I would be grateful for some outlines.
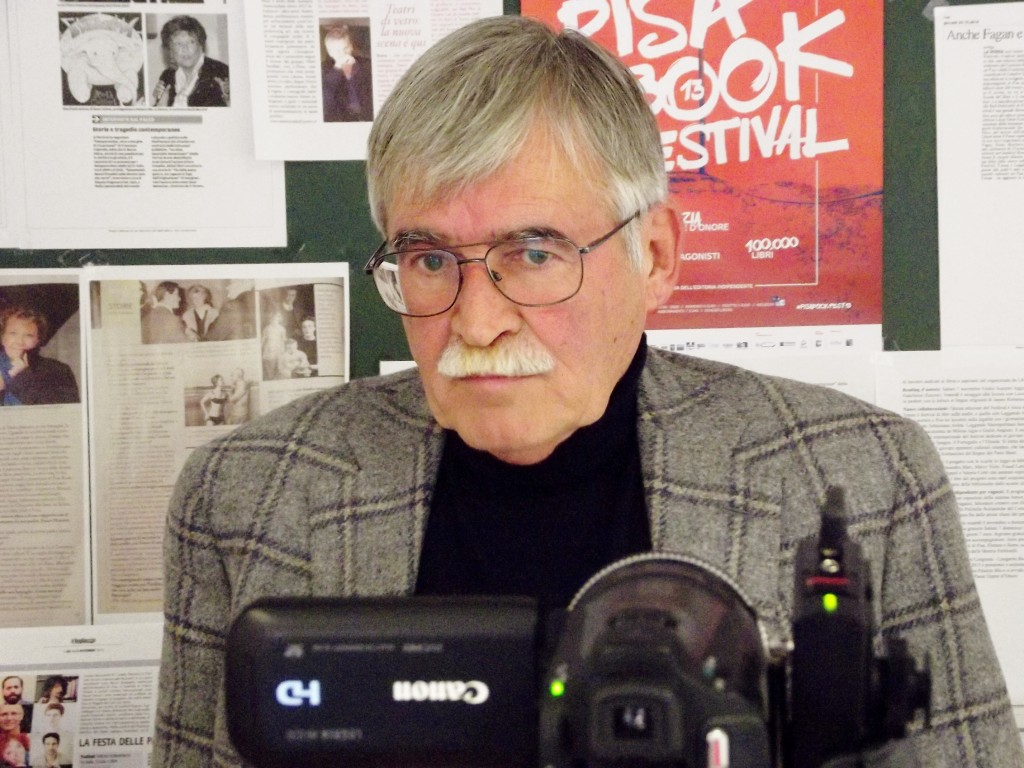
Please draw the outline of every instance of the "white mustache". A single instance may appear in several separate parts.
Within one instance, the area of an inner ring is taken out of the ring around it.
[[[453,338],[445,348],[438,363],[438,371],[441,375],[452,378],[462,378],[474,376],[492,376],[515,377],[537,375],[550,372],[555,367],[555,360],[547,350],[522,335],[504,338],[486,347],[474,347],[465,344],[461,339]]]

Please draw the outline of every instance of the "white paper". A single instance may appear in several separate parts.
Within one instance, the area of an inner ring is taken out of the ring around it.
[[[18,678],[22,683],[22,709],[27,713],[21,733],[27,737],[32,766],[44,764],[45,736],[57,732],[57,757],[61,766],[120,768],[146,768],[150,763],[155,718],[162,625],[154,622],[149,624],[0,629],[0,645],[3,649],[0,678]]]
[[[247,3],[245,11],[251,72],[256,156],[262,158],[296,160],[364,160],[371,122],[367,120],[341,121],[324,109],[324,83],[330,80],[332,65],[323,41],[326,29],[346,25],[355,44],[354,56],[361,74],[349,74],[354,90],[366,92],[356,86],[368,69],[372,74],[372,114],[376,114],[401,75],[418,55],[447,33],[475,19],[502,14],[502,0],[404,0],[384,3],[373,0],[267,0]]]
[[[1024,346],[1024,306],[1019,293],[1024,281],[1024,50],[1024,2],[935,7],[936,113],[941,335],[942,349],[966,346]]]
[[[0,247],[16,247],[19,243],[20,230],[14,224],[22,220],[21,196],[18,192],[22,189],[21,172],[21,157],[17,149],[13,92],[13,81],[11,71],[10,46],[4,44],[0,50]],[[6,6],[5,2],[0,8],[0,42],[9,40]]]
[[[91,308],[92,326],[89,333],[90,421],[93,515],[95,620],[124,621],[124,614],[162,610],[162,542],[166,511],[173,485],[186,458],[196,447],[302,395],[349,381],[348,265],[344,263],[303,263],[282,265],[99,267],[86,270],[82,302]],[[207,291],[209,300],[197,314],[185,309],[195,289]],[[311,345],[303,338],[303,328],[314,331]]]
[[[33,382],[21,400],[7,401],[5,385],[0,392],[0,463],[7,481],[0,510],[0,538],[6,551],[17,558],[18,567],[9,569],[4,578],[9,587],[6,599],[0,601],[0,626],[47,625],[83,623],[89,620],[87,537],[88,525],[88,496],[85,481],[87,461],[83,340],[77,274],[72,270],[51,270],[43,272],[0,270],[0,308],[13,307],[33,313],[20,319],[39,332],[38,359],[12,378],[16,380],[34,374]],[[39,329],[35,313],[41,313],[48,330]],[[2,358],[7,352],[6,342],[0,345],[0,365],[7,367]]]
[[[241,0],[154,4],[74,3],[37,0],[7,4],[10,24],[4,47],[11,55],[14,132],[2,136],[4,157],[16,156],[24,159],[24,180],[4,175],[7,195],[24,200],[23,212],[8,206],[17,245],[26,248],[120,248],[285,246],[286,240],[283,163],[254,160],[250,101]],[[200,22],[207,34],[206,58],[227,64],[231,76],[219,80],[228,96],[229,106],[153,107],[158,81],[165,67],[160,34],[163,25],[177,14],[188,14]]]
[[[878,404],[917,420],[927,431],[938,449],[956,494],[975,579],[1020,727],[1024,728],[1024,655],[1020,651],[1020,639],[1024,631],[1019,608],[1024,591],[1024,391],[1024,350],[945,350],[941,352],[886,353],[878,370]]]
[[[690,329],[650,329],[646,331],[650,345],[671,351],[702,356],[730,355],[734,352],[739,354],[728,360],[742,366],[743,354],[748,353],[752,356],[775,356],[784,359],[801,354],[829,355],[852,354],[858,356],[882,351],[883,345],[881,326],[874,324],[855,325],[752,327]]]

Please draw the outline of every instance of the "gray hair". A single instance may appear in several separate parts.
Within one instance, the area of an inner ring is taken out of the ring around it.
[[[367,168],[368,190],[372,218],[383,236],[387,237],[387,206],[401,199],[446,202],[506,166],[517,154],[536,126],[547,133],[570,162],[591,172],[598,190],[603,194],[610,212],[621,220],[666,199],[667,179],[658,126],[637,79],[614,55],[572,29],[557,33],[540,22],[513,15],[481,19],[453,32],[425,52],[401,78],[374,121],[369,138]],[[635,222],[626,229],[631,260],[638,266],[642,259]]]

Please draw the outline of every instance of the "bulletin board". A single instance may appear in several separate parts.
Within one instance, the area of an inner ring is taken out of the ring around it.
[[[883,333],[886,350],[938,349],[939,343],[938,249],[935,156],[934,48],[932,6],[975,4],[976,0],[886,0],[885,5],[884,184],[883,207]],[[348,262],[351,276],[351,373],[353,379],[377,374],[380,361],[410,359],[399,318],[384,308],[371,282],[360,270],[379,242],[369,214],[365,188],[365,164],[357,161],[331,162],[289,162],[285,164],[288,242],[285,248],[151,249],[72,251],[32,250],[0,250],[0,265],[30,268],[72,267],[93,263],[121,265],[138,264],[256,263],[339,260]],[[519,0],[505,0],[505,13],[518,13]]]

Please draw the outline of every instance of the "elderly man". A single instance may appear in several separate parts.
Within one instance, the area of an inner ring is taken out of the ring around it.
[[[932,446],[916,425],[840,393],[646,348],[644,317],[672,291],[679,249],[679,219],[668,203],[659,132],[637,82],[615,58],[576,33],[556,34],[536,22],[505,16],[459,29],[423,55],[397,85],[372,128],[367,172],[372,213],[385,241],[367,265],[390,308],[400,313],[418,371],[360,381],[297,401],[195,452],[182,472],[171,506],[166,541],[166,624],[154,766],[197,766],[236,761],[226,733],[223,688],[215,698],[209,690],[222,676],[226,628],[242,606],[263,595],[526,594],[548,607],[561,607],[596,569],[629,554],[653,549],[695,556],[730,575],[745,590],[776,642],[790,637],[794,542],[819,530],[819,509],[831,484],[845,487],[850,527],[872,564],[882,634],[904,636],[916,652],[930,654],[934,680],[932,728],[910,737],[925,766],[1004,766],[1024,764],[1003,684],[970,574],[952,494]]]

